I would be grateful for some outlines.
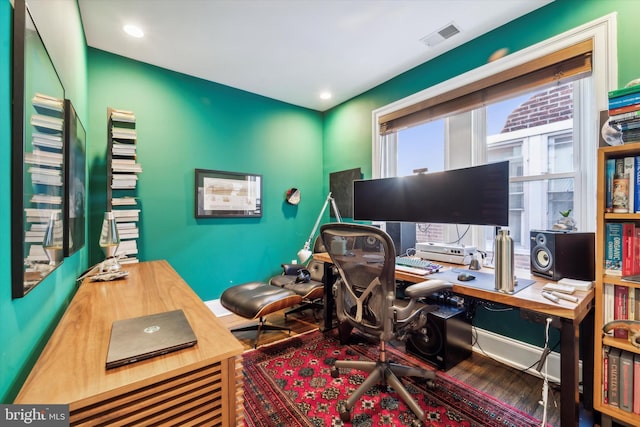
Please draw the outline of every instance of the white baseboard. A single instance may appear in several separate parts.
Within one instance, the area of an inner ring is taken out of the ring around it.
[[[537,361],[539,360],[542,352],[542,348],[506,337],[486,330],[474,327],[474,334],[477,338],[476,342],[473,346],[473,351],[490,357],[502,363],[519,370],[523,370],[537,377],[542,378],[543,368],[541,373],[536,370]],[[556,352],[551,352],[547,358],[547,370],[549,381],[560,383],[560,353]],[[579,373],[579,379],[582,380],[582,362],[580,362]]]

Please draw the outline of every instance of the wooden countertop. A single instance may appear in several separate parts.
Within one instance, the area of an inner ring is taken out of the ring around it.
[[[529,271],[519,270],[515,272],[518,277],[533,279],[535,283],[514,294],[509,294],[496,291],[488,291],[474,286],[471,282],[467,286],[459,283],[453,283],[452,291],[458,294],[473,297],[484,300],[530,310],[548,315],[569,319],[579,322],[587,315],[593,303],[594,295],[594,290],[584,291],[576,291],[573,295],[579,298],[578,303],[562,300],[556,304],[541,296],[542,288],[549,280],[531,275]],[[429,276],[420,276],[396,270],[396,279],[414,283],[429,280]],[[328,253],[315,253],[313,258],[325,262],[332,262]],[[484,272],[493,274],[493,269],[484,269]],[[459,268],[466,268],[466,266],[455,265]],[[446,268],[451,267],[442,263]]]
[[[205,304],[165,260],[126,265],[122,267],[129,272],[128,278],[110,282],[90,282],[85,280],[70,304],[17,397],[15,403],[71,404],[82,401],[83,405],[90,404],[92,400],[102,401],[118,394],[135,383],[137,387],[154,384],[164,379],[208,365],[215,361],[233,357],[242,353],[243,349],[241,344],[214,315]],[[168,311],[182,308],[198,339],[196,346],[106,371],[105,364],[112,321]]]

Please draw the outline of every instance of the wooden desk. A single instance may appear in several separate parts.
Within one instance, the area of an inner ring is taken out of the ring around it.
[[[123,267],[130,273],[127,279],[110,282],[84,282],[70,304],[16,399],[15,404],[70,404],[70,425],[102,425],[112,421],[116,425],[157,425],[169,420],[180,425],[204,424],[209,425],[229,426],[242,424],[242,345],[222,324],[165,260],[127,265]],[[105,364],[112,321],[167,311],[182,308],[198,339],[196,346],[106,371]]]
[[[594,291],[577,291],[574,295],[580,299],[577,303],[562,301],[558,305],[541,296],[542,287],[549,281],[542,278],[537,278],[524,271],[517,271],[517,277],[535,279],[535,283],[514,294],[510,294],[473,287],[472,281],[467,284],[453,283],[452,292],[464,296],[506,305],[520,309],[522,314],[527,316],[529,320],[544,323],[549,316],[552,320],[551,325],[560,331],[560,346],[561,404],[561,423],[562,427],[579,425],[579,367],[580,329],[582,325],[583,373],[583,393],[584,407],[589,410],[593,408],[593,354],[594,320],[593,311]],[[429,276],[420,276],[396,270],[396,279],[413,283],[429,280]],[[325,329],[328,315],[330,324],[334,301],[330,301],[331,289],[325,289],[325,297],[330,296],[325,302]],[[313,257],[330,265],[331,259],[327,253],[316,253]],[[574,406],[566,403],[575,402]]]

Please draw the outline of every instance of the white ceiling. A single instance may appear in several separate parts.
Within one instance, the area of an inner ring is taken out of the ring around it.
[[[88,46],[100,49],[154,65],[315,110],[324,111],[387,80],[552,1],[548,0],[78,0]],[[429,47],[420,40],[450,24],[457,26],[461,32],[435,46]],[[128,23],[135,23],[143,29],[145,36],[139,40],[124,34],[122,27]],[[330,100],[320,100],[319,93],[326,90],[334,94]]]

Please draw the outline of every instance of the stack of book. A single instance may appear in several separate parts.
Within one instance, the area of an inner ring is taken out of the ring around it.
[[[640,141],[640,84],[627,87],[616,90],[609,91],[608,96],[609,120],[609,124],[620,131],[623,143],[627,143],[636,141]]]
[[[603,402],[619,408],[624,411],[640,414],[640,396],[638,382],[640,379],[640,355],[616,348],[605,347],[603,350],[603,388],[602,392]]]

